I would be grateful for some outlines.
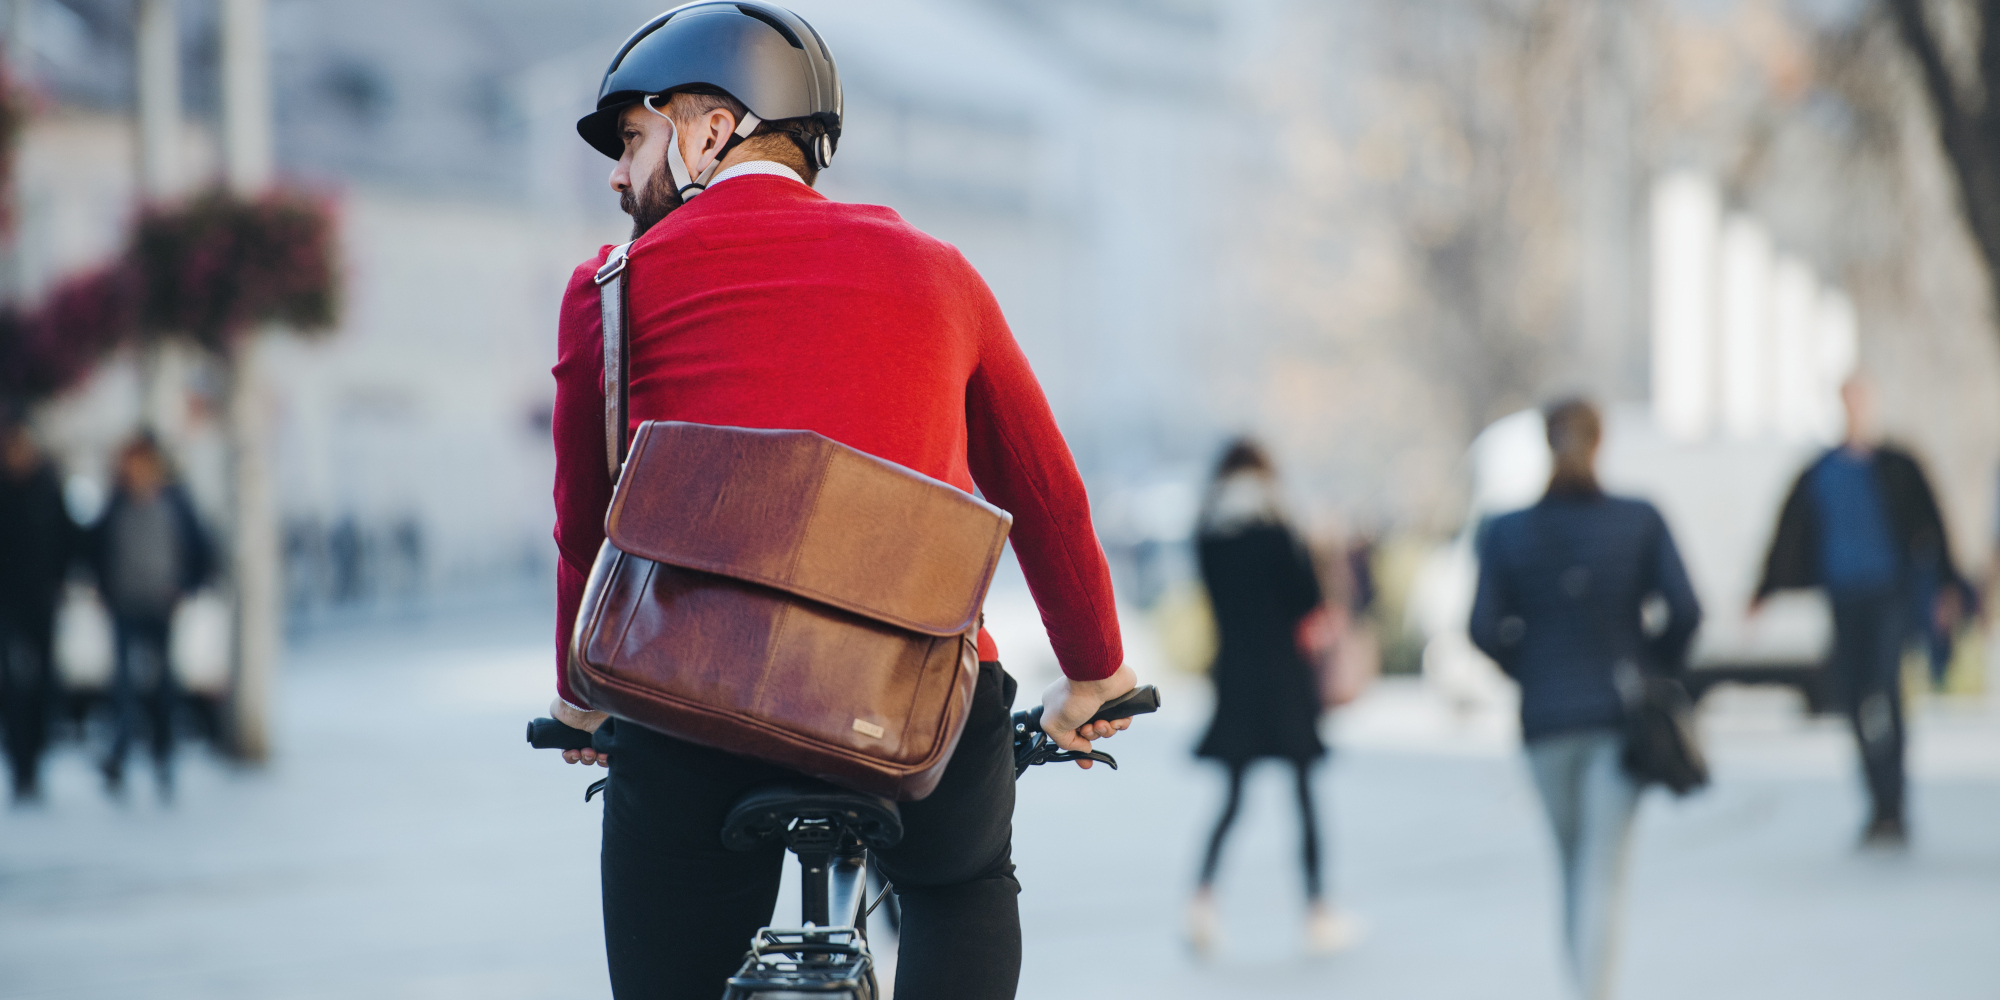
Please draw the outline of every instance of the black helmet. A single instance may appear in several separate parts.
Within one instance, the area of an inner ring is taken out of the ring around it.
[[[817,146],[815,167],[828,167],[841,133],[842,91],[834,59],[820,36],[803,18],[782,7],[759,0],[700,0],[670,10],[641,27],[623,44],[605,72],[595,111],[579,120],[577,130],[595,149],[616,160],[624,154],[616,127],[620,114],[629,105],[650,96],[699,85],[718,88],[742,103],[759,120],[814,118],[824,124],[827,134]],[[747,136],[755,123],[746,121],[738,137]]]

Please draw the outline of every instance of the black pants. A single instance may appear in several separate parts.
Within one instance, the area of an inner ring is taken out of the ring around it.
[[[605,808],[601,869],[607,955],[614,996],[622,1000],[718,1000],[756,931],[771,922],[787,852],[777,843],[749,852],[730,852],[719,842],[723,819],[739,797],[753,788],[795,775],[773,765],[687,743],[641,727],[619,724]],[[906,833],[900,844],[877,855],[883,872],[894,884],[903,912],[895,993],[899,1000],[1003,1000],[1014,997],[1021,957],[1017,883],[1010,854],[1014,788],[1009,711],[1012,683],[997,663],[982,664],[968,726],[936,790],[923,800],[901,804]],[[796,925],[798,914],[780,913],[779,923]]]
[[[1308,760],[1289,761],[1294,768],[1295,790],[1301,822],[1302,858],[1306,895],[1308,901],[1318,901],[1323,895],[1316,816],[1310,782],[1310,773],[1313,761]],[[1250,762],[1246,761],[1228,761],[1229,783],[1225,804],[1209,842],[1200,875],[1200,886],[1209,887],[1215,879],[1225,838],[1239,810],[1245,775]]]
[[[114,624],[116,650],[112,697],[115,722],[113,742],[106,766],[111,769],[120,768],[138,729],[143,706],[153,755],[163,781],[169,776],[173,737],[173,720],[178,697],[176,681],[169,662],[170,622],[165,617],[118,617]]]
[[[47,744],[50,703],[55,688],[52,655],[53,613],[44,611],[0,608],[0,703],[4,703],[5,750],[9,761],[14,792],[20,795],[33,794],[38,785],[39,763]]]
[[[1856,736],[1864,774],[1877,818],[1902,818],[1904,808],[1906,735],[1900,674],[1902,654],[1909,636],[1907,595],[1892,591],[1879,594],[1834,595],[1831,600],[1835,633],[1832,661],[1834,686]]]

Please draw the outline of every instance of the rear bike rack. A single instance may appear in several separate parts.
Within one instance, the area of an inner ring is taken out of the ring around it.
[[[741,969],[729,979],[725,1000],[746,1000],[770,993],[844,996],[853,1000],[876,1000],[878,995],[872,956],[868,953],[863,932],[853,927],[789,929],[765,928],[759,931]]]

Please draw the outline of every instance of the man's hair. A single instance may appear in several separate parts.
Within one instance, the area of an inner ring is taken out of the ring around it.
[[[125,440],[120,449],[120,458],[146,457],[162,464],[163,468],[167,463],[167,456],[157,435],[150,427],[142,427]]]
[[[1269,476],[1274,474],[1274,468],[1267,454],[1260,444],[1247,435],[1232,440],[1219,458],[1211,478],[1212,482],[1218,482],[1234,474],[1247,471]]]
[[[827,131],[825,123],[815,118],[803,117],[761,122],[742,145],[768,158],[782,162],[798,171],[808,186],[815,182],[818,171],[815,150]],[[720,89],[703,85],[674,90],[667,111],[678,120],[698,118],[718,109],[729,111],[739,123],[750,111],[744,104]]]
[[[1550,487],[1551,492],[1595,492],[1599,489],[1595,474],[1595,454],[1602,435],[1602,418],[1598,406],[1584,397],[1571,397],[1552,404],[1544,412],[1546,434],[1554,464]]]

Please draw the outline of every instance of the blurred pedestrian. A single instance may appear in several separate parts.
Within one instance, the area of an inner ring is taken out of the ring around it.
[[[1361,534],[1346,548],[1345,559],[1348,577],[1351,582],[1347,603],[1351,614],[1358,620],[1372,620],[1379,595],[1374,566],[1378,544],[1374,534]]]
[[[1302,623],[1322,607],[1322,591],[1309,553],[1284,516],[1273,467],[1260,446],[1241,438],[1228,447],[1219,462],[1200,514],[1197,539],[1200,570],[1211,601],[1219,641],[1212,669],[1216,700],[1214,719],[1195,753],[1222,762],[1229,772],[1227,797],[1209,842],[1189,914],[1188,930],[1191,946],[1204,955],[1215,947],[1217,931],[1214,885],[1224,841],[1238,813],[1246,771],[1257,759],[1274,758],[1290,764],[1299,809],[1305,895],[1308,906],[1306,947],[1317,954],[1337,950],[1352,938],[1351,922],[1328,906],[1323,889],[1319,838],[1311,785],[1312,765],[1327,752],[1316,730],[1321,707],[1316,671],[1298,643]]]
[[[1942,517],[1925,474],[1910,453],[1883,443],[1876,428],[1874,389],[1864,376],[1855,376],[1841,387],[1846,413],[1846,438],[1801,473],[1785,502],[1750,610],[1753,616],[1773,591],[1797,588],[1824,588],[1831,605],[1835,628],[1830,678],[1855,734],[1873,813],[1862,834],[1862,847],[1895,849],[1907,844],[1905,801],[1905,726],[1901,682],[1901,657],[1913,634],[1928,631],[1935,619],[1951,617],[1963,585],[1953,562]],[[1943,632],[1955,627],[1956,621],[1938,621]]]
[[[1596,1000],[1610,995],[1626,856],[1641,786],[1624,767],[1626,705],[1619,674],[1630,667],[1677,673],[1701,614],[1667,524],[1646,501],[1608,496],[1600,489],[1594,468],[1602,431],[1600,411],[1588,400],[1572,399],[1551,407],[1544,416],[1555,469],[1545,496],[1533,507],[1494,519],[1481,540],[1479,582],[1470,624],[1471,638],[1519,684],[1521,722],[1530,770],[1556,837],[1562,881],[1565,943],[1573,982],[1581,996]],[[1644,626],[1641,606],[1663,598],[1667,616],[1655,629]]]
[[[1991,540],[1992,546],[1984,589],[1985,597],[1979,602],[1981,629],[1988,632],[2000,624],[1996,619],[1996,608],[2000,608],[2000,475],[1996,475]]]
[[[49,713],[56,686],[53,658],[54,621],[78,534],[65,506],[61,481],[54,465],[38,447],[29,428],[15,414],[0,414],[0,703],[4,703],[5,746],[11,772],[13,801],[22,804],[39,798],[39,764],[48,741]]]
[[[114,489],[101,518],[91,530],[90,548],[99,588],[114,625],[115,665],[113,688],[114,735],[110,752],[101,765],[108,791],[122,791],[124,760],[139,725],[143,700],[161,795],[171,795],[173,730],[178,694],[169,655],[171,618],[179,603],[208,580],[212,562],[210,547],[186,491],[175,478],[157,440],[143,431],[125,445],[118,456]]]

